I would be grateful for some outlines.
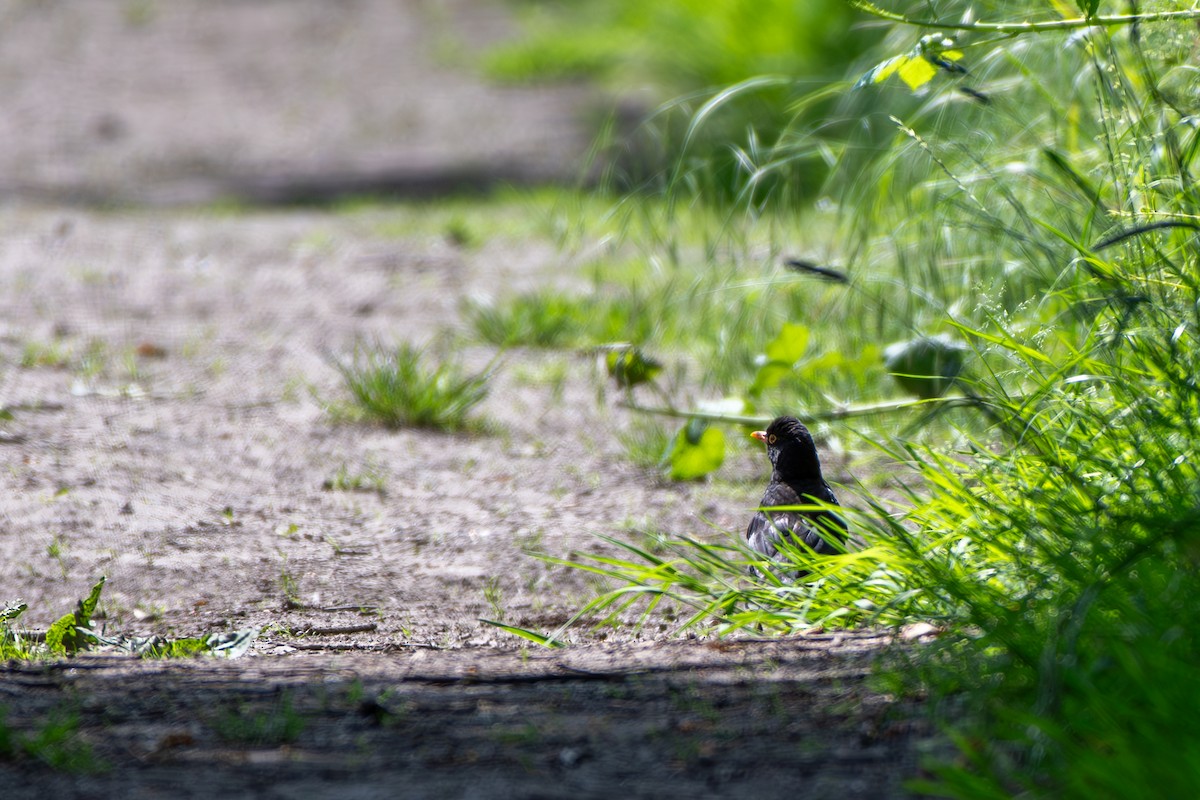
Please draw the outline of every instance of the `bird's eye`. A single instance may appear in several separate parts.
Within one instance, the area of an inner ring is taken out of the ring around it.
[[[773,434],[772,434],[768,436],[768,442],[769,444],[773,444],[777,441],[777,436]]]

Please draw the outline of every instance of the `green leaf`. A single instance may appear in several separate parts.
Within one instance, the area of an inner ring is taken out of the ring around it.
[[[27,608],[27,604],[22,602],[15,602],[0,610],[0,622],[6,622],[18,618]]]
[[[101,576],[97,583],[94,585],[89,595],[86,599],[80,601],[76,614],[77,624],[84,627],[90,626],[91,619],[100,598],[101,593],[106,580],[106,576]]]
[[[480,618],[480,622],[497,627],[507,632],[549,648],[560,648],[565,647],[565,644],[549,636],[525,629],[509,625],[497,621]]]
[[[967,349],[965,345],[944,335],[933,337],[924,336],[890,345],[885,349],[884,359],[887,369],[904,390],[924,400],[942,396],[954,383],[961,371]]]
[[[939,34],[924,36],[910,52],[892,57],[878,64],[861,77],[854,88],[881,83],[896,74],[913,92],[922,88],[936,76],[939,68],[948,72],[962,73],[966,70],[956,65],[964,56],[962,51],[954,49],[954,40]]]
[[[88,597],[79,601],[76,611],[64,615],[51,625],[46,634],[46,645],[53,655],[73,655],[83,646],[83,639],[78,629],[90,627],[91,619],[99,600],[106,578],[102,576],[92,589]]]
[[[794,323],[785,323],[776,338],[766,345],[764,354],[759,358],[759,367],[748,393],[755,398],[764,391],[774,388],[792,373],[795,365],[806,354],[809,337],[809,329],[803,325]]]
[[[748,391],[752,397],[756,397],[766,390],[774,388],[793,372],[792,365],[779,362],[766,362],[760,366]]]
[[[659,362],[644,355],[640,349],[635,347],[630,347],[611,351],[607,354],[605,361],[608,373],[620,388],[627,389],[652,380],[661,372],[663,365]]]
[[[73,611],[61,617],[51,625],[47,631],[45,639],[47,647],[52,655],[68,655],[74,652],[77,646],[76,618]]]
[[[725,454],[725,435],[721,429],[708,426],[700,420],[692,420],[679,431],[669,452],[670,476],[673,480],[693,480],[701,478],[719,468],[723,462]]]
[[[805,325],[794,323],[785,323],[776,338],[766,346],[765,353],[768,362],[778,362],[788,364],[793,364],[805,355],[809,338],[809,330]]]

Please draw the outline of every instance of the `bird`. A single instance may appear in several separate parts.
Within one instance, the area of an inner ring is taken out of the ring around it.
[[[758,510],[749,523],[745,536],[751,549],[769,559],[777,557],[779,540],[786,538],[795,546],[805,545],[818,554],[838,553],[848,533],[848,525],[839,515],[827,509],[807,511],[791,510],[770,510],[777,507],[809,506],[821,503],[838,507],[838,500],[823,477],[815,445],[808,429],[794,416],[780,416],[763,431],[755,431],[749,435],[766,445],[768,457],[772,465],[772,473]],[[793,578],[802,576],[806,571],[798,571],[791,574]]]

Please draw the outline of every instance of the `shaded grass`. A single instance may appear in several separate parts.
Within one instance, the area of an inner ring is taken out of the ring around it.
[[[276,746],[292,742],[299,738],[308,723],[304,715],[296,709],[291,694],[283,693],[276,702],[274,708],[266,711],[251,711],[248,705],[240,704],[222,709],[211,715],[209,724],[219,738],[229,743],[257,746]]]
[[[9,725],[7,708],[0,705],[0,760],[12,761],[26,759],[35,761],[53,770],[77,774],[90,774],[102,771],[108,766],[95,755],[91,744],[78,735],[79,716],[76,710],[64,708],[55,709],[28,733],[18,732]]]

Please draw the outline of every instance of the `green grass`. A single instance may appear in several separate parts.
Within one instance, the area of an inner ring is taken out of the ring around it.
[[[4,608],[0,610],[0,660],[25,660],[32,658],[37,649],[35,643],[19,633],[13,628],[13,622],[27,610],[27,604],[17,601],[6,603]]]
[[[769,388],[759,393],[764,406],[780,405],[780,397],[820,406],[877,399],[897,394],[881,361],[883,346],[894,340],[909,338],[914,330],[901,319],[876,311],[880,300],[848,287],[819,284],[782,271],[775,260],[707,262],[700,242],[691,242],[694,259],[670,268],[643,263],[641,270],[633,273],[626,264],[592,264],[592,287],[573,295],[554,290],[534,291],[485,303],[470,302],[463,312],[479,340],[502,347],[589,348],[617,342],[637,344],[660,360],[669,353],[703,390],[719,396],[750,384],[759,370],[761,357],[784,323],[812,326],[819,334],[808,337],[808,345]],[[839,323],[869,317],[879,327],[865,332]]]
[[[296,709],[291,695],[284,692],[271,710],[250,712],[247,706],[239,704],[235,707],[221,709],[210,716],[209,724],[218,737],[229,743],[256,746],[276,746],[293,742],[298,739],[307,725],[304,715]]]
[[[514,296],[501,306],[491,302],[475,301],[468,303],[466,310],[467,319],[478,336],[482,341],[503,347],[524,346],[547,348],[575,346],[579,344],[589,316],[587,299],[575,298],[556,292],[532,292]]]
[[[444,361],[431,365],[426,354],[411,344],[403,343],[393,348],[379,346],[358,348],[350,362],[338,365],[351,400],[344,404],[334,404],[331,408],[339,417],[377,422],[389,427],[421,427],[449,431],[481,428],[482,422],[470,413],[487,395],[488,371],[468,375],[453,361]]]
[[[70,346],[64,342],[58,339],[47,342],[29,340],[24,343],[20,359],[20,365],[27,368],[36,367],[48,367],[59,368],[67,366],[71,362],[72,354]]]
[[[332,491],[368,492],[382,495],[386,493],[387,478],[378,464],[369,463],[360,470],[354,470],[347,463],[342,463],[332,475],[323,482],[323,488]]]

